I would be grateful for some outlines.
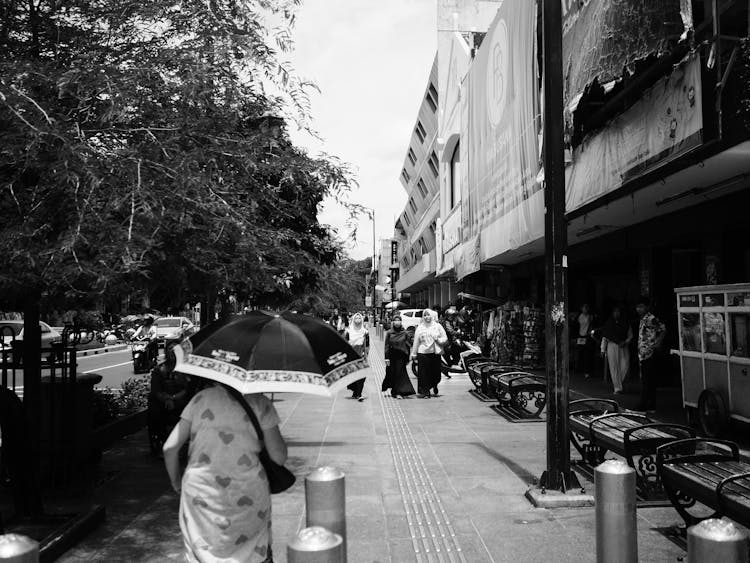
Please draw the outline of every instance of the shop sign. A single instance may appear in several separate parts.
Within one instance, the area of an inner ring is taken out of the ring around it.
[[[395,241],[391,241],[391,264],[397,264],[398,262],[398,242],[394,240]]]
[[[446,252],[457,246],[461,241],[461,218],[460,209],[448,216],[448,217],[443,225],[443,251]]]
[[[698,307],[699,303],[698,294],[687,294],[685,295],[680,295],[679,297],[680,307]]]
[[[701,144],[703,124],[702,117],[701,75],[700,58],[691,54],[677,69],[644,93],[641,99],[629,109],[613,119],[597,134],[587,138],[574,151],[573,163],[566,168],[566,211],[570,212],[620,187],[627,182]]]
[[[539,169],[538,136],[540,126],[536,55],[536,3],[525,0],[504,0],[476,55],[465,82],[468,95],[466,136],[468,149],[465,162],[469,162],[468,173],[466,197],[462,197],[462,236],[464,240],[475,238],[489,226],[502,223],[515,226],[490,240],[492,254],[501,253],[520,246],[534,239],[543,226],[543,215],[530,207],[541,204],[541,199],[531,197],[542,189],[537,179]]]
[[[564,96],[566,108],[596,77],[600,85],[621,78],[624,68],[632,68],[636,61],[644,60],[653,53],[660,54],[666,51],[674,40],[687,26],[692,26],[690,3],[683,0],[650,0],[646,2],[628,2],[626,8],[621,0],[562,0],[563,53],[566,90]],[[627,10],[627,16],[623,17],[623,9]]]
[[[479,234],[462,245],[461,251],[455,262],[456,275],[458,280],[460,280],[467,276],[480,270],[481,266],[481,240]]]

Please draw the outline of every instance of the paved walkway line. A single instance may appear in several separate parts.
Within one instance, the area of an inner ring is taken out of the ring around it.
[[[416,556],[417,563],[467,563],[454,529],[444,508],[439,494],[425,465],[416,442],[406,420],[399,401],[379,393],[380,401],[405,512]],[[369,357],[378,390],[385,374],[385,367],[382,350],[382,344],[373,338],[377,345],[373,346]]]

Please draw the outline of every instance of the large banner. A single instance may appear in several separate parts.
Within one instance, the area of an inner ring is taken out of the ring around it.
[[[602,84],[621,77],[625,69],[632,70],[633,64],[653,54],[660,54],[668,50],[670,43],[674,43],[692,23],[691,4],[683,0],[561,0],[563,13],[563,42],[565,101],[567,107],[596,77]]]
[[[664,78],[644,93],[642,98],[627,111],[613,119],[597,134],[586,138],[574,151],[573,163],[566,169],[566,211],[571,211],[596,199],[602,195],[618,188],[630,180],[702,143],[702,127],[701,71],[699,57],[691,56],[675,69],[670,76]]]
[[[468,169],[467,195],[462,207],[464,240],[469,241],[481,235],[481,261],[523,245],[538,237],[543,225],[538,223],[541,216],[537,208],[542,198],[534,197],[542,189],[536,178],[539,170],[538,133],[540,127],[538,87],[536,73],[536,2],[528,0],[505,0],[481,45],[467,78],[468,93],[467,130],[463,138],[468,138],[468,160],[464,167]],[[476,259],[465,260],[467,274],[476,266]]]

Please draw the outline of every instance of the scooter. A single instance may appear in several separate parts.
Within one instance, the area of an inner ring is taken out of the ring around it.
[[[157,361],[156,352],[156,346],[153,340],[146,338],[136,340],[132,341],[132,346],[131,348],[133,364],[133,370],[134,374],[150,372],[156,365]]]
[[[459,332],[454,344],[459,359],[455,360],[454,357],[449,358],[445,352],[441,356],[441,374],[448,379],[451,379],[452,375],[467,373],[461,357],[467,352],[471,355],[481,355],[481,349],[475,342],[469,341],[464,339],[464,333]],[[416,361],[412,361],[411,366],[412,374],[416,377],[418,373],[418,366]]]

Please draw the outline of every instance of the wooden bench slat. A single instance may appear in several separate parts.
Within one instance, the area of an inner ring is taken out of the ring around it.
[[[720,481],[728,477],[741,473],[750,471],[750,464],[744,464],[736,462],[709,462],[710,463],[698,463],[671,464],[668,466],[697,482],[705,484],[712,490],[715,491]],[[746,481],[739,481],[730,483],[724,490],[738,496],[746,498],[750,502],[750,478]],[[730,463],[732,463],[732,466],[726,466]]]

